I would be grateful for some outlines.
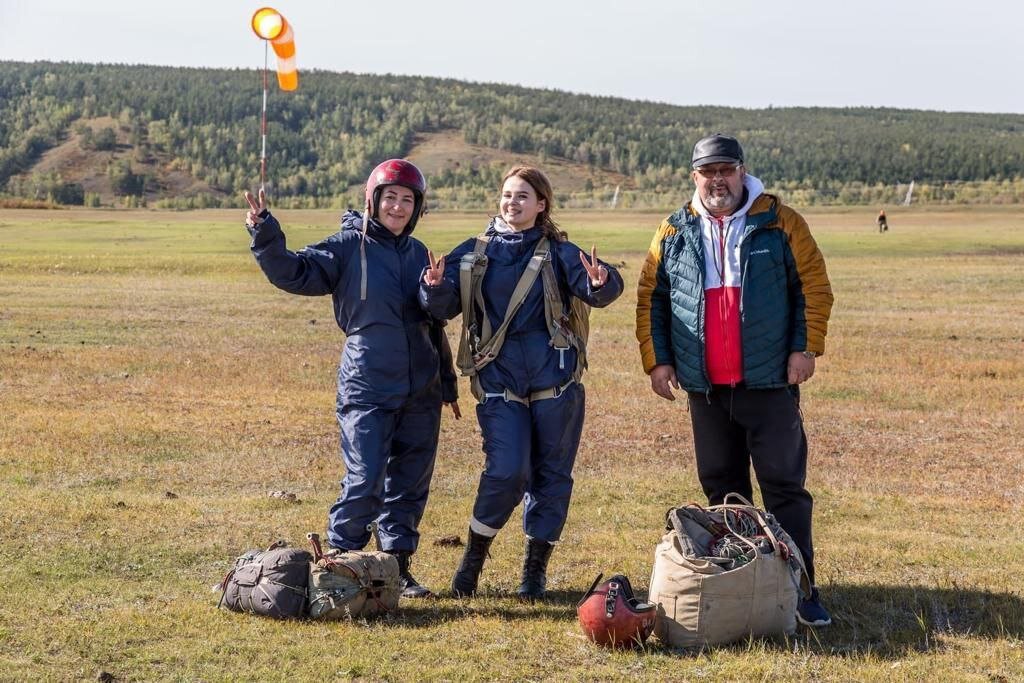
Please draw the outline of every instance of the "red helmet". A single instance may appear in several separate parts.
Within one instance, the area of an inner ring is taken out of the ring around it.
[[[423,212],[424,204],[424,198],[427,187],[426,181],[420,170],[412,163],[403,159],[391,159],[381,163],[374,168],[367,180],[365,191],[366,200],[369,204],[371,217],[376,217],[379,209],[380,194],[383,187],[389,185],[397,185],[405,187],[413,191],[415,199],[415,207],[407,228],[411,230]]]
[[[654,629],[657,613],[655,604],[641,603],[635,598],[628,578],[617,574],[599,585],[603,575],[599,574],[590,589],[578,603],[577,612],[579,622],[585,634],[595,643],[602,646],[623,648],[642,645]]]

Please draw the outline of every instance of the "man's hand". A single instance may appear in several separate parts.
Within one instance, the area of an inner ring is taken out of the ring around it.
[[[673,366],[669,364],[662,364],[654,367],[650,373],[651,387],[656,394],[670,401],[674,401],[675,397],[672,392],[670,386],[678,390],[680,388],[677,379],[675,371]]]
[[[460,407],[458,401],[456,401],[443,403],[445,406],[449,406],[452,410],[453,413],[456,420],[460,419],[462,415]]]
[[[796,385],[803,383],[813,376],[815,369],[815,358],[806,356],[801,352],[792,352],[788,358],[787,371],[789,384]]]
[[[428,255],[429,263],[427,268],[424,273],[424,283],[431,287],[435,287],[441,284],[443,279],[445,264],[445,258],[444,254],[435,260],[433,253],[428,248]]]
[[[251,208],[246,215],[246,225],[251,228],[262,223],[264,219],[260,215],[266,210],[267,204],[265,191],[261,188],[258,193],[258,202],[249,191],[244,191],[244,197]]]

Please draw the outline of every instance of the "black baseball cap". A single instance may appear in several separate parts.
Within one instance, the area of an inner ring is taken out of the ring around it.
[[[706,164],[727,162],[737,164],[743,164],[743,151],[737,139],[717,133],[701,139],[694,146],[692,158],[692,167],[697,168]]]

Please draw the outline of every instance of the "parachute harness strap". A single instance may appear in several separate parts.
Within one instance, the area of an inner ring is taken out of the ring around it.
[[[460,293],[463,327],[458,355],[458,365],[463,375],[471,377],[471,388],[475,397],[482,402],[486,398],[477,378],[478,371],[497,358],[504,343],[509,326],[537,279],[549,255],[546,240],[539,244],[517,284],[509,300],[502,323],[493,333],[482,292],[482,283],[488,261],[485,251],[489,240],[487,235],[477,237],[473,252],[465,254],[460,263]],[[479,309],[480,321],[478,329],[475,309]],[[509,394],[506,400],[520,398]]]
[[[464,376],[472,376],[476,374],[477,369],[474,359],[478,348],[491,337],[490,321],[486,314],[482,293],[482,281],[488,262],[485,250],[490,237],[482,235],[477,237],[473,251],[466,254],[461,259],[459,276],[462,317],[462,330],[458,355],[458,365]],[[478,328],[474,308],[474,302],[484,315]]]
[[[463,376],[469,376],[473,395],[481,402],[493,397],[528,405],[533,401],[558,398],[570,384],[580,381],[586,363],[581,342],[571,331],[552,263],[551,244],[548,238],[540,238],[528,265],[511,295],[502,324],[493,333],[482,293],[482,282],[489,262],[485,252],[490,239],[488,235],[479,235],[476,240],[473,251],[465,254],[460,262],[460,295],[463,327],[458,356],[458,364]],[[560,354],[559,369],[565,368],[565,352],[572,348],[577,348],[577,362],[571,380],[565,384],[532,393],[524,398],[506,390],[499,393],[484,392],[478,377],[479,371],[499,355],[512,320],[527,297],[538,277],[542,278],[545,319],[551,339],[549,343]],[[479,327],[477,323],[477,309],[480,313]]]
[[[474,367],[477,371],[497,358],[504,343],[507,332],[512,320],[525,300],[549,256],[547,249],[539,246],[530,260],[525,271],[517,283],[508,303],[503,321],[493,334],[489,334],[490,325],[486,314],[486,310],[481,307],[482,319],[482,333],[479,346],[473,356]],[[483,304],[482,291],[482,273],[480,279],[480,285],[476,286],[474,294],[479,305]]]
[[[527,407],[535,402],[543,400],[559,398],[569,386],[577,382],[575,379],[571,379],[561,386],[557,386],[546,389],[533,392],[524,397],[516,394],[506,389],[502,392],[483,392],[480,386],[478,377],[474,376],[471,380],[471,389],[475,382],[474,396],[478,388],[481,397],[479,400],[481,404],[492,398],[500,398],[508,402],[510,401],[520,403]]]
[[[568,318],[565,314],[564,307],[554,271],[549,258],[545,264],[542,273],[545,318],[550,338],[549,344],[559,352],[559,369],[565,369],[565,353],[571,347],[579,348],[577,343],[568,327]],[[547,239],[541,240],[546,243]]]

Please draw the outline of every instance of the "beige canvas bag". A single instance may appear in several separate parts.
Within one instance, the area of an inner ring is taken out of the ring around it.
[[[795,633],[797,603],[801,590],[810,592],[802,558],[794,543],[773,518],[752,505],[738,494],[728,494],[726,504],[705,508],[693,505],[668,511],[670,517],[679,510],[684,521],[689,511],[706,514],[717,532],[710,532],[696,524],[675,524],[656,548],[648,601],[657,604],[659,615],[654,635],[672,647],[695,647],[728,643],[752,636],[768,636]],[[708,555],[709,544],[725,535],[734,547],[744,550],[743,565],[728,568],[737,563]],[[747,530],[753,525],[760,531],[755,535],[738,530],[736,521],[745,519]],[[742,504],[730,504],[729,499],[738,499]]]
[[[309,563],[309,617],[315,619],[333,620],[362,618],[377,616],[396,609],[402,592],[398,562],[393,555],[378,551],[358,551],[342,552],[337,550],[322,552],[316,534],[307,534],[314,548],[314,561]]]

